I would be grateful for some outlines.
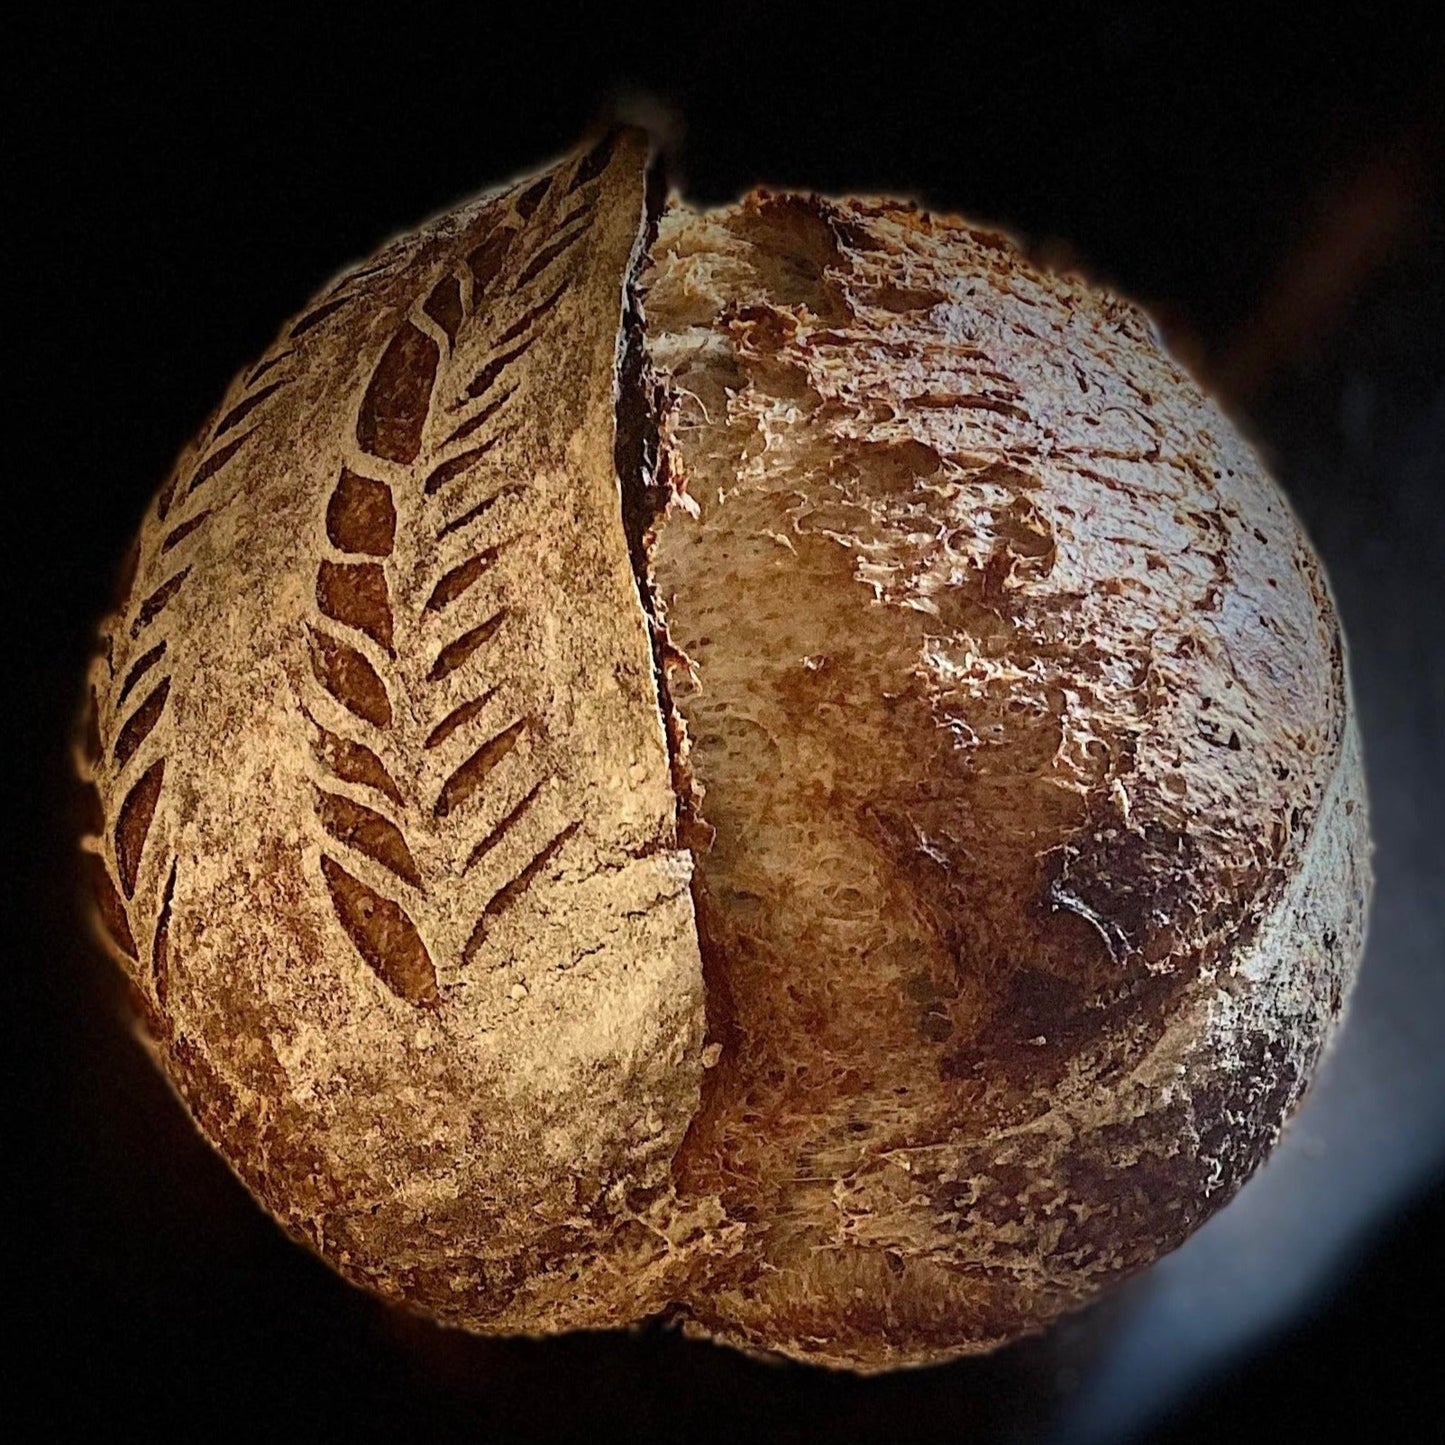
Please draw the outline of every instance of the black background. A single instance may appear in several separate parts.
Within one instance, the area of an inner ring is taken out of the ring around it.
[[[1316,1438],[1324,1425],[1391,1440],[1439,1439],[1441,1395],[1431,1341],[1445,1247],[1438,1067],[1445,874],[1436,823],[1445,799],[1445,671],[1437,613],[1445,601],[1445,337],[1441,47],[1425,26],[1387,8],[1293,25],[1232,24],[1217,7],[885,7],[846,25],[826,10],[745,5],[590,10],[586,22],[538,4],[454,14],[414,3],[366,19],[357,6],[279,23],[235,6],[215,12],[55,6],[8,42],[15,178],[8,192],[10,382],[7,386],[9,714],[23,791],[7,811],[19,890],[8,906],[12,1094],[8,1189],[24,1221],[7,1235],[7,1304],[15,1319],[5,1374],[21,1418],[48,1439],[87,1421],[193,1440],[228,1431],[270,1438],[965,1440],[1068,1438],[1071,1402],[1100,1348],[1148,1295],[1118,1299],[991,1359],[870,1382],[760,1364],[662,1332],[541,1343],[467,1340],[381,1309],[284,1241],[200,1141],[127,1035],[118,981],[75,922],[63,750],[91,629],[149,493],[234,373],[331,275],[401,228],[558,153],[609,110],[650,119],[668,135],[674,175],[695,200],[724,201],[759,180],[836,192],[881,190],[995,221],[1146,300],[1271,460],[1328,563],[1352,648],[1379,844],[1377,909],[1353,1038],[1389,1009],[1420,1021],[1378,1061],[1420,1118],[1400,1184],[1328,1283],[1285,1322],[1131,1427],[1160,1440]]]

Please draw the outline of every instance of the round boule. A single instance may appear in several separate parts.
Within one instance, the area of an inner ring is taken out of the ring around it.
[[[401,237],[327,288],[231,386],[148,509],[90,673],[77,764],[89,803],[82,847],[100,935],[133,984],[149,1047],[207,1137],[281,1226],[354,1281],[439,1320],[486,1332],[612,1327],[668,1310],[689,1329],[745,1347],[869,1371],[989,1349],[1042,1325],[1175,1246],[1232,1195],[1267,1153],[1310,1078],[1357,968],[1369,885],[1367,813],[1341,634],[1318,561],[1280,493],[1220,410],[1161,349],[1143,312],[1105,290],[1034,266],[1004,237],[900,203],[760,192],[708,213],[660,196],[644,136],[627,129]]]

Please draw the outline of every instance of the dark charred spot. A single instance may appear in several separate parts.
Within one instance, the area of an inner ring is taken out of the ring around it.
[[[1015,972],[1009,982],[1000,1014],[1012,1032],[1020,1039],[1059,1035],[1077,1025],[1083,1004],[1083,992],[1077,983],[1037,969],[1025,967]]]
[[[1094,1079],[1106,1088],[1127,1073],[1159,1037],[1179,999],[1221,947],[1246,947],[1268,902],[1255,897],[1260,874],[1257,863],[1243,858],[1226,878],[1195,841],[1157,820],[1126,827],[1122,819],[1101,810],[1066,843],[1045,856],[1029,912],[1036,944],[1029,960],[959,958],[963,972],[985,966],[996,979],[988,1012],[939,1062],[939,1075],[961,1090],[996,1085],[1029,1092],[1017,1108],[1032,1108],[1029,1098],[1054,1086],[1072,1060],[1087,1054]]]
[[[947,1055],[939,1064],[940,1079],[1005,1084],[1016,1091],[1026,1087],[1047,1090],[1060,1079],[1070,1059],[1086,1049],[1097,1048],[1122,1023],[1126,1023],[1138,1006],[1137,998],[1106,1004],[1091,995],[1076,981],[1037,968],[1025,967],[1013,971],[998,1001],[972,1039]],[[1018,1107],[1032,1107],[1023,1099]]]
[[[1205,1202],[1210,1167],[1186,1142],[1187,1119],[1181,1107],[1172,1113],[1156,1115],[1150,1125],[1151,1138],[1143,1143],[1130,1135],[1137,1124],[1110,1126],[1090,1136],[1088,1147],[1069,1158],[1061,1180],[1070,1204],[1062,1213],[1065,1223],[1053,1252],[1056,1259],[1077,1269],[1101,1267],[1109,1275],[1125,1274],[1153,1260],[1157,1254],[1180,1243],[1212,1210]]]
[[[1220,1081],[1196,1091],[1193,1097],[1193,1126],[1199,1140],[1199,1153],[1218,1168],[1217,1201],[1212,1201],[1212,1208],[1228,1199],[1255,1172],[1275,1142],[1284,1121],[1300,1091],[1303,1069],[1311,1060],[1299,1058],[1284,1039],[1256,1030],[1237,1041],[1233,1053],[1238,1066]]]
[[[1192,1097],[1140,1121],[1120,1122],[1091,1134],[1087,1148],[1069,1157],[1062,1182],[1068,1195],[1067,1224],[1056,1247],[1056,1256],[1077,1267],[1103,1264],[1111,1272],[1127,1272],[1176,1244],[1224,1204],[1255,1171],[1277,1138],[1280,1126],[1298,1094],[1302,1064],[1285,1041],[1256,1030],[1237,1043],[1229,1072],[1194,1090]]]
[[[1091,828],[1086,826],[1075,839],[1049,854],[1042,892],[1042,912],[1069,912],[1094,927],[1115,965],[1137,955],[1156,963],[1170,956],[1179,942],[1177,922],[1196,913],[1192,893],[1205,865],[1196,843],[1189,836],[1153,820],[1133,829],[1111,819]]]

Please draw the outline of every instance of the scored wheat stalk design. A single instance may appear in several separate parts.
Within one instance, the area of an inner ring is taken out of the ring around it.
[[[318,518],[315,612],[308,637],[313,691],[298,699],[315,757],[314,815],[328,842],[320,858],[321,877],[343,930],[392,993],[417,1005],[440,999],[425,921],[428,900],[444,877],[474,886],[496,850],[502,856],[549,780],[525,771],[534,716],[508,711],[506,680],[487,681],[487,649],[508,630],[509,609],[485,595],[488,573],[527,530],[508,526],[509,503],[526,495],[526,477],[496,475],[492,454],[516,426],[517,369],[570,285],[568,256],[584,238],[608,152],[606,142],[578,161],[503,194],[475,213],[464,254],[421,297],[387,342],[362,391],[348,450]],[[167,928],[179,863],[174,853],[156,862],[151,832],[165,781],[175,648],[187,645],[168,625],[168,610],[189,582],[207,526],[245,488],[232,478],[275,398],[305,375],[309,347],[358,301],[416,254],[395,247],[335,282],[235,384],[160,490],[125,567],[116,610],[101,627],[75,759],[86,799],[83,851],[98,920],[114,947],[133,962],[150,1022],[162,1020],[167,990]],[[492,922],[518,898],[578,829],[573,820],[521,857],[509,857],[485,888],[461,956],[472,956]],[[477,837],[476,806],[497,788],[506,793],[500,817]],[[451,363],[459,337],[485,363],[463,376]],[[417,860],[418,839],[443,873],[432,878]],[[398,517],[414,545],[397,554]],[[428,792],[438,761],[445,779]]]
[[[427,918],[438,887],[479,900],[460,956],[470,960],[491,927],[553,860],[581,824],[573,819],[528,848],[513,836],[551,780],[538,775],[527,742],[541,723],[511,699],[507,671],[488,664],[499,642],[504,645],[517,598],[502,603],[486,585],[498,559],[528,535],[514,514],[528,482],[499,468],[494,455],[516,425],[519,402],[515,369],[542,334],[569,284],[567,257],[587,232],[591,202],[584,188],[602,170],[595,154],[583,158],[569,178],[551,174],[492,204],[477,222],[465,257],[433,284],[389,340],[368,381],[354,422],[356,465],[342,465],[327,503],[309,643],[312,680],[334,707],[312,694],[303,700],[319,772],[314,791],[315,816],[329,840],[319,867],[339,922],[364,960],[396,996],[418,1005],[435,1004],[440,994]],[[447,363],[467,328],[487,329],[464,338],[485,363],[465,375]],[[478,818],[499,806],[499,820],[479,831]],[[398,548],[403,529],[414,545]],[[549,211],[529,225],[546,199]]]

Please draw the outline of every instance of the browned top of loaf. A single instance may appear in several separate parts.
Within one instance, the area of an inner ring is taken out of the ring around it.
[[[1118,299],[1031,268],[1002,240],[892,204],[758,197],[730,214],[668,219],[649,280],[653,363],[674,382],[662,436],[701,507],[699,557],[728,536],[723,567],[679,565],[683,517],[665,523],[656,561],[674,637],[698,663],[700,694],[674,674],[718,843],[699,860],[710,989],[705,1050],[703,967],[649,640],[619,508],[616,428],[623,305],[644,244],[644,142],[624,133],[400,239],[326,290],[235,383],[152,504],[94,666],[80,767],[92,804],[84,849],[105,937],[137,989],[155,1052],[206,1133],[281,1224],[357,1281],[474,1329],[534,1330],[617,1323],[679,1301],[703,1329],[739,1341],[865,1369],[990,1346],[1175,1243],[1251,1170],[1302,1087],[1358,950],[1366,828],[1337,627],[1312,553],[1248,449]]]
[[[1078,279],[1039,272],[1004,238],[895,204],[759,194],[735,209],[667,215],[645,279],[651,351],[671,390],[670,449],[698,516],[676,507],[662,527],[654,564],[672,641],[692,662],[673,678],[717,843],[698,863],[709,972],[709,1039],[722,1048],[679,1166],[687,1190],[713,1192],[749,1229],[737,1253],[695,1278],[691,1306],[711,1331],[820,1358],[877,1365],[998,1342],[1176,1243],[1252,1171],[1302,1087],[1358,953],[1366,829],[1338,627],[1316,559],[1275,486],[1221,412],[1161,350],[1140,310]]]
[[[697,1101],[701,1021],[700,972],[647,634],[622,531],[613,454],[614,375],[624,276],[640,243],[646,144],[626,134],[408,235],[333,285],[232,388],[145,518],[133,580],[92,673],[99,829],[87,843],[108,931],[147,1008],[158,1053],[207,1133],[281,1222],[356,1278],[445,1317],[518,1328],[603,1322],[661,1304],[649,1279],[650,1205]],[[595,1262],[620,1237],[636,1268],[623,1301],[597,1283]]]

